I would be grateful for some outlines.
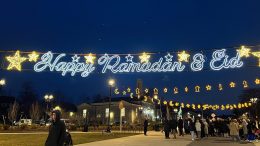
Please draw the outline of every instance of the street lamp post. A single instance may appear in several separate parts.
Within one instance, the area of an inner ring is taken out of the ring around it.
[[[5,79],[1,79],[0,82],[0,93],[2,90],[2,88],[6,83]]]
[[[47,95],[47,93],[44,97],[46,104],[46,115],[45,122],[47,122],[47,115],[49,110],[49,106],[48,106],[51,101],[54,97],[53,95]]]
[[[108,83],[109,87],[109,100],[108,115],[108,120],[107,124],[108,128],[107,126],[107,132],[110,132],[110,118],[111,104],[112,90],[113,85],[114,87],[115,81],[114,79],[109,79]]]

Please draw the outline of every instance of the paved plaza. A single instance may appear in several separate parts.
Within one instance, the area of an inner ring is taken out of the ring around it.
[[[214,137],[204,138],[203,140],[197,141],[191,141],[190,136],[191,135],[187,135],[183,137],[177,137],[177,139],[164,139],[164,137],[163,133],[159,132],[150,132],[148,136],[139,135],[127,137],[116,139],[107,140],[77,145],[78,146],[239,146],[237,145],[246,146],[260,146],[260,143],[251,143],[247,142],[237,143],[231,141],[230,138],[224,138]]]

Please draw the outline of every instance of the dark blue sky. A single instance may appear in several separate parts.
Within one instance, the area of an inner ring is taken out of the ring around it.
[[[76,1],[69,0],[57,1],[50,0],[38,1],[33,0],[23,1],[11,1],[0,1],[0,50],[34,50],[44,52],[51,50],[54,52],[77,53],[132,53],[160,51],[176,51],[185,49],[200,50],[233,46],[248,45],[256,45],[260,44],[260,1],[256,0],[244,1],[246,0],[220,0],[216,1],[204,0],[198,1],[190,0],[186,1],[168,0],[162,1],[151,0],[143,1],[139,0],[123,1],[92,0]],[[176,85],[181,87],[190,86],[197,84],[202,85],[210,84],[227,83],[230,81],[239,81],[246,80],[253,81],[259,74],[259,68],[240,68],[242,69],[228,70],[215,72],[211,71],[175,73],[137,73],[113,75],[109,73],[105,74],[93,74],[86,78],[65,76],[64,78],[58,73],[37,73],[32,71],[12,72],[0,70],[0,78],[6,78],[7,82],[5,89],[15,95],[19,92],[21,85],[24,81],[31,81],[40,96],[57,91],[63,92],[71,101],[75,102],[79,101],[81,96],[92,96],[100,93],[104,95],[108,95],[107,83],[107,79],[111,77],[115,78],[119,87],[131,85],[133,88],[136,84],[136,79],[141,78],[147,87],[172,87]],[[178,101],[202,103],[202,102],[215,103],[231,103],[236,102],[237,96],[241,93],[242,88],[233,89],[226,90],[222,93],[215,91],[209,93],[191,94],[182,94],[175,96],[167,97],[170,99],[174,98]],[[8,64],[0,62],[5,66]]]

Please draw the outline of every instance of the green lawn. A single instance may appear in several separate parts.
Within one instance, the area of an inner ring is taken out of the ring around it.
[[[0,146],[44,146],[45,141],[47,137],[47,134],[0,134]],[[100,133],[72,133],[73,144],[89,143],[90,142],[99,141],[108,139],[112,139],[117,138],[129,136],[136,135],[135,133],[115,133],[112,135],[103,135]]]

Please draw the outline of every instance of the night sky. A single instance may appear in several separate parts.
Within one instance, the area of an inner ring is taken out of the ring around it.
[[[17,1],[9,0],[0,2],[0,50],[13,50],[46,52],[50,50],[53,52],[64,53],[125,53],[160,52],[190,50],[194,53],[215,48],[221,48],[244,45],[260,45],[260,1],[256,0],[244,1],[246,0],[220,0],[216,1],[204,0],[199,1],[189,0],[185,1],[171,0],[133,0],[129,1],[97,0],[72,1],[72,0],[55,1],[51,0],[37,1],[33,0],[23,1]],[[165,73],[124,73],[116,75],[111,73],[102,74],[98,73],[94,73],[85,79],[79,76],[72,77],[68,75],[63,78],[60,73],[45,72],[39,73],[25,70],[21,72],[13,71],[0,70],[0,78],[5,78],[8,84],[4,87],[5,91],[12,95],[18,95],[22,84],[26,81],[30,81],[40,97],[43,97],[45,93],[53,93],[58,91],[66,95],[66,100],[76,103],[82,101],[81,97],[98,95],[96,94],[108,95],[109,92],[107,82],[108,77],[116,79],[116,86],[120,88],[129,86],[135,87],[137,79],[142,79],[145,87],[156,87],[161,88],[166,87],[173,88],[175,85],[181,87],[199,85],[204,86],[208,84],[216,85],[219,83],[227,84],[231,81],[241,82],[247,80],[253,83],[254,79],[259,76],[260,68],[254,67],[248,68],[247,65],[252,64],[257,65],[257,58],[251,61],[244,60],[245,66],[239,69],[230,69],[219,71],[213,71],[207,70],[199,72]],[[235,89],[226,89],[222,92],[215,90],[208,93],[205,91],[198,93],[181,94],[175,95],[171,93],[164,96],[167,99],[172,99],[187,103],[217,103],[221,104],[230,103],[237,103],[238,95],[243,91],[241,85]],[[6,61],[1,61],[1,66],[5,67],[8,65]],[[11,54],[1,54],[1,60],[4,60],[3,56]],[[211,58],[210,53],[206,53],[208,58]],[[33,65],[26,67],[32,69]]]

